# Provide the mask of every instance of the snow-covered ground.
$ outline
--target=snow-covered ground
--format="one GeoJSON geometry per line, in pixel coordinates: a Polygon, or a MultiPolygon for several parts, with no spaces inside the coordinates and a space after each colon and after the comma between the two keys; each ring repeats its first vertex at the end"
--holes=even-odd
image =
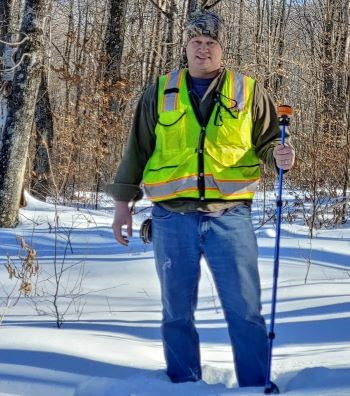
{"type": "MultiPolygon", "coordinates": [[[[141,221],[147,214],[147,210],[135,216],[135,230],[129,246],[125,248],[116,244],[110,227],[112,220],[112,206],[97,211],[54,206],[28,197],[28,206],[21,210],[21,224],[15,229],[0,229],[0,263],[5,264],[7,254],[19,265],[17,235],[23,238],[36,249],[40,267],[39,276],[35,286],[39,295],[31,299],[21,298],[15,306],[5,311],[5,298],[0,299],[0,313],[5,316],[0,329],[0,395],[53,396],[109,396],[254,395],[263,394],[263,388],[237,388],[227,330],[209,272],[204,262],[200,287],[199,303],[196,319],[201,342],[203,381],[195,383],[172,384],[165,374],[160,332],[161,309],[158,283],[154,267],[152,245],[142,245],[137,231],[141,221]],[[54,298],[54,263],[58,274],[63,269],[56,308],[63,316],[62,329],[56,328],[54,298]],[[55,210],[58,216],[58,226],[55,231],[55,210]]],[[[318,231],[310,246],[307,229],[302,223],[282,224],[280,269],[272,378],[279,386],[282,392],[293,396],[310,395],[319,396],[350,395],[350,223],[336,229],[318,231]],[[311,264],[305,285],[309,257],[311,264]]],[[[258,209],[253,210],[260,252],[259,263],[262,287],[263,312],[269,324],[275,230],[272,223],[259,228],[257,223],[258,209]]],[[[0,265],[0,296],[4,297],[14,287],[15,279],[9,280],[5,267],[0,265]]]]}

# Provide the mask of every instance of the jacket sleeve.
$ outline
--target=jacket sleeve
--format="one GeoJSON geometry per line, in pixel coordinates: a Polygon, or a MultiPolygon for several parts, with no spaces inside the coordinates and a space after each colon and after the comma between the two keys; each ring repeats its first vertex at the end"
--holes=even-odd
{"type": "MultiPolygon", "coordinates": [[[[265,90],[259,84],[255,84],[255,87],[253,103],[253,116],[254,120],[253,133],[253,142],[257,155],[265,164],[269,169],[276,171],[278,170],[273,154],[273,150],[275,146],[281,143],[281,136],[279,125],[279,121],[276,113],[275,106],[272,100],[265,90]]],[[[286,130],[285,143],[291,144],[288,130],[286,130]]]]}
{"type": "Polygon", "coordinates": [[[147,162],[154,150],[155,144],[155,129],[157,121],[157,88],[156,84],[148,87],[139,100],[136,109],[133,120],[131,129],[126,148],[121,161],[117,170],[116,176],[113,184],[107,184],[105,187],[105,192],[116,200],[130,202],[128,201],[141,199],[143,194],[140,185],[143,176],[143,172],[147,162]]]}

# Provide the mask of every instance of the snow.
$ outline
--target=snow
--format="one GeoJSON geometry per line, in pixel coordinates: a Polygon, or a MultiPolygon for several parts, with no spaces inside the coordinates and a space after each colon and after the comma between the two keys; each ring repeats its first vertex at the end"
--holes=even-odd
{"type": "MultiPolygon", "coordinates": [[[[203,380],[196,383],[172,384],[166,376],[159,325],[161,318],[160,291],[154,267],[152,245],[142,245],[138,231],[141,221],[150,213],[148,208],[135,216],[133,236],[127,249],[116,244],[110,227],[113,219],[112,203],[98,210],[79,209],[40,202],[28,195],[28,207],[21,209],[21,221],[17,229],[0,229],[0,263],[4,264],[8,254],[19,264],[16,236],[23,238],[36,249],[41,270],[37,284],[40,296],[30,299],[21,297],[16,305],[5,310],[5,296],[14,286],[15,280],[10,280],[4,266],[0,270],[0,316],[5,314],[0,330],[0,395],[53,396],[131,396],[256,395],[263,394],[263,388],[238,388],[233,368],[232,355],[224,319],[209,271],[204,262],[199,294],[199,302],[196,318],[201,344],[203,380]],[[58,269],[64,268],[58,302],[59,309],[63,316],[62,329],[56,327],[53,309],[54,263],[58,269]],[[58,226],[55,231],[55,213],[58,217],[58,226]]],[[[282,223],[278,298],[272,370],[272,380],[278,384],[282,392],[292,396],[312,395],[317,396],[336,395],[347,396],[350,392],[350,223],[338,228],[318,231],[313,239],[309,240],[307,227],[297,221],[292,224],[282,223]]],[[[269,325],[275,229],[271,222],[260,227],[258,223],[259,209],[254,205],[253,215],[259,247],[259,266],[261,277],[263,312],[269,325]]],[[[150,204],[143,200],[137,208],[147,208],[150,204]]]]}

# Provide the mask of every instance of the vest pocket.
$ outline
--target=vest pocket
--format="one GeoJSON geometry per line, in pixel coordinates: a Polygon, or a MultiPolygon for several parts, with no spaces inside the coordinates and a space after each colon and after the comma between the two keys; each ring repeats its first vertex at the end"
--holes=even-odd
{"type": "Polygon", "coordinates": [[[153,207],[152,210],[152,217],[158,219],[168,219],[172,217],[173,213],[173,212],[167,210],[161,205],[156,203],[153,207]]]}
{"type": "Polygon", "coordinates": [[[247,148],[251,147],[252,143],[250,134],[244,132],[247,128],[247,120],[240,111],[234,111],[235,118],[229,112],[224,109],[222,109],[220,113],[220,120],[221,122],[220,126],[217,126],[215,143],[221,146],[231,145],[237,148],[246,150],[247,148]]]}
{"type": "Polygon", "coordinates": [[[157,141],[159,138],[159,143],[162,150],[171,151],[177,152],[185,147],[185,125],[184,123],[186,111],[172,111],[164,112],[159,115],[158,122],[156,128],[157,141]]]}
{"type": "Polygon", "coordinates": [[[174,169],[178,167],[178,165],[171,165],[167,166],[163,166],[156,168],[149,168],[148,170],[151,172],[155,172],[160,171],[166,169],[174,169]]]}

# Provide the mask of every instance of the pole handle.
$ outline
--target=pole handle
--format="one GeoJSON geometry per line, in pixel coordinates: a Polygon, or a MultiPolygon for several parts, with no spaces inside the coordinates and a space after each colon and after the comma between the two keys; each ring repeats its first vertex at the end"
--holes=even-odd
{"type": "Polygon", "coordinates": [[[291,106],[287,105],[278,105],[276,111],[277,109],[277,113],[280,125],[289,126],[290,122],[290,118],[293,114],[293,110],[291,106]]]}
{"type": "Polygon", "coordinates": [[[293,114],[293,110],[291,106],[287,105],[281,105],[277,106],[277,113],[278,117],[286,117],[290,118],[293,114]]]}

